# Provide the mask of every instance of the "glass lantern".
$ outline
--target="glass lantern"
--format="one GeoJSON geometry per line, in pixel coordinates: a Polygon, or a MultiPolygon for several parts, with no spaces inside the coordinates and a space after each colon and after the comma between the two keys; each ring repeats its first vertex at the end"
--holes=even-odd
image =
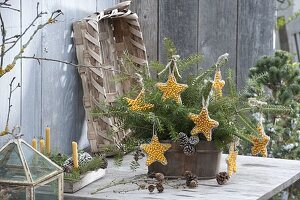
{"type": "Polygon", "coordinates": [[[16,199],[21,200],[63,200],[63,170],[45,156],[33,148],[22,139],[14,139],[10,141],[0,149],[0,199],[8,200],[12,200],[16,199]]]}

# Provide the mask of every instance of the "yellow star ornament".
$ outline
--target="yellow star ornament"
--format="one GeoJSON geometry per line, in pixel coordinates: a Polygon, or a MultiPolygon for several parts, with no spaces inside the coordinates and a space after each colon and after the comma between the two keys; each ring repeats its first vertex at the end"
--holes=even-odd
{"type": "Polygon", "coordinates": [[[203,133],[207,140],[207,141],[211,141],[212,139],[212,129],[218,127],[219,123],[209,117],[207,108],[203,107],[199,115],[194,114],[190,113],[189,116],[190,119],[194,122],[196,126],[192,129],[191,133],[192,135],[196,135],[199,133],[203,133]]]}
{"type": "Polygon", "coordinates": [[[185,90],[187,89],[188,85],[184,84],[178,84],[174,75],[172,74],[170,74],[166,83],[157,83],[156,85],[160,91],[161,90],[163,93],[163,97],[162,95],[163,100],[169,99],[173,99],[174,100],[178,103],[181,103],[181,99],[180,94],[181,93],[185,90]]]}
{"type": "Polygon", "coordinates": [[[212,86],[214,92],[217,97],[222,97],[222,90],[225,84],[225,82],[226,81],[222,80],[221,72],[220,69],[218,69],[215,74],[214,80],[212,86]]]}
{"type": "Polygon", "coordinates": [[[130,107],[130,110],[135,111],[143,111],[148,110],[154,107],[154,105],[149,103],[145,103],[144,99],[145,97],[145,92],[143,89],[136,98],[137,99],[133,99],[127,98],[125,96],[125,99],[128,103],[130,107]]]}
{"type": "Polygon", "coordinates": [[[163,165],[167,165],[167,160],[164,155],[164,151],[165,153],[171,146],[171,144],[163,144],[159,143],[158,137],[155,135],[154,135],[151,140],[151,143],[149,144],[141,144],[140,147],[143,151],[145,151],[148,156],[147,155],[146,165],[148,166],[152,164],[153,162],[157,161],[163,164],[163,165]]]}
{"type": "Polygon", "coordinates": [[[263,157],[267,157],[267,146],[269,142],[270,138],[270,137],[266,135],[263,128],[262,123],[259,123],[257,126],[257,131],[258,129],[259,136],[251,136],[251,138],[250,138],[253,145],[253,147],[251,149],[252,154],[254,155],[258,155],[260,153],[263,157]]]}
{"type": "Polygon", "coordinates": [[[238,151],[230,150],[229,153],[228,157],[226,159],[227,167],[228,175],[231,176],[232,176],[233,172],[235,173],[237,170],[237,166],[236,161],[238,153],[238,151]]]}

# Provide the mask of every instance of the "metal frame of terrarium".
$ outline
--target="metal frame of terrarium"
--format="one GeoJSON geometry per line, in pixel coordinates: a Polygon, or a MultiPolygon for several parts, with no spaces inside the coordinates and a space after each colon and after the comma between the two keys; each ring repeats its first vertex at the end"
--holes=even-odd
{"type": "Polygon", "coordinates": [[[0,195],[19,195],[21,195],[16,197],[19,199],[34,200],[41,199],[45,200],[45,198],[36,195],[50,195],[50,199],[52,200],[51,196],[54,195],[58,197],[55,199],[62,200],[63,198],[63,172],[62,168],[57,165],[41,153],[36,150],[23,140],[21,139],[12,139],[0,149],[0,195]],[[26,154],[24,154],[24,149],[28,148],[26,154]],[[19,175],[17,174],[24,171],[23,175],[19,175]],[[15,159],[17,154],[20,160],[15,159]],[[11,172],[11,178],[8,176],[11,172]],[[16,194],[16,189],[18,191],[16,194]],[[16,155],[13,155],[14,152],[16,155]]]}

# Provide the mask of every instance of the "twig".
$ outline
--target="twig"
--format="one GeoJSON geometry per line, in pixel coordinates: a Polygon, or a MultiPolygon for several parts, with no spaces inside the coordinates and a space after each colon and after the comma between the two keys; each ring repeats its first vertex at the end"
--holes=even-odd
{"type": "MultiPolygon", "coordinates": [[[[24,31],[17,39],[13,45],[11,46],[5,51],[4,52],[2,55],[1,53],[2,57],[16,45],[19,40],[23,37],[30,28],[34,26],[34,24],[36,21],[38,19],[42,17],[42,15],[47,14],[46,12],[38,12],[36,16],[24,31]]],[[[40,4],[36,4],[38,5],[40,4]]],[[[38,10],[38,6],[37,7],[38,10]]]]}
{"type": "Polygon", "coordinates": [[[11,113],[11,106],[12,108],[11,100],[13,92],[19,87],[20,87],[20,84],[19,84],[15,87],[13,87],[13,82],[14,82],[16,77],[13,77],[9,85],[10,88],[8,102],[8,108],[7,117],[5,125],[5,130],[1,132],[0,136],[2,136],[8,134],[9,134],[14,136],[14,133],[17,127],[13,127],[15,128],[10,132],[8,126],[9,126],[9,122],[11,113]]]}
{"type": "MultiPolygon", "coordinates": [[[[21,58],[22,53],[24,53],[24,51],[28,46],[33,39],[36,34],[42,29],[46,26],[48,25],[56,22],[56,18],[64,13],[61,12],[61,10],[57,10],[53,12],[52,11],[51,17],[45,23],[38,25],[36,29],[27,41],[22,47],[18,53],[13,59],[12,63],[6,66],[5,70],[0,70],[0,78],[8,72],[12,70],[16,64],[17,60],[21,58]]],[[[4,56],[1,56],[2,60],[4,56]]]]}
{"type": "Polygon", "coordinates": [[[0,57],[1,55],[0,68],[1,70],[3,66],[4,55],[5,47],[5,41],[6,33],[5,26],[2,16],[1,11],[0,13],[1,29],[2,39],[1,52],[0,57]]]}
{"type": "Polygon", "coordinates": [[[81,65],[73,63],[68,61],[64,61],[56,59],[40,57],[32,56],[20,56],[20,58],[25,59],[32,59],[37,60],[40,64],[40,61],[48,61],[61,63],[69,65],[76,67],[80,67],[93,68],[100,68],[104,70],[113,71],[124,74],[129,76],[133,76],[125,72],[121,72],[123,71],[107,68],[100,66],[85,65],[81,65]]]}
{"type": "Polygon", "coordinates": [[[0,6],[4,5],[7,6],[11,6],[11,4],[6,3],[10,0],[4,0],[4,2],[0,2],[0,6]]]}
{"type": "Polygon", "coordinates": [[[7,6],[2,6],[1,4],[0,8],[8,9],[19,12],[21,11],[18,9],[7,6]]]}

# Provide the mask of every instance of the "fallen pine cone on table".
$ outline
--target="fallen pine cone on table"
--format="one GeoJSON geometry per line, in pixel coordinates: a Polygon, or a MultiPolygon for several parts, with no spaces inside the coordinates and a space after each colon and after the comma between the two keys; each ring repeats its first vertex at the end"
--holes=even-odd
{"type": "Polygon", "coordinates": [[[220,173],[216,175],[216,179],[219,185],[223,185],[226,184],[230,177],[227,172],[220,172],[220,173]]]}

